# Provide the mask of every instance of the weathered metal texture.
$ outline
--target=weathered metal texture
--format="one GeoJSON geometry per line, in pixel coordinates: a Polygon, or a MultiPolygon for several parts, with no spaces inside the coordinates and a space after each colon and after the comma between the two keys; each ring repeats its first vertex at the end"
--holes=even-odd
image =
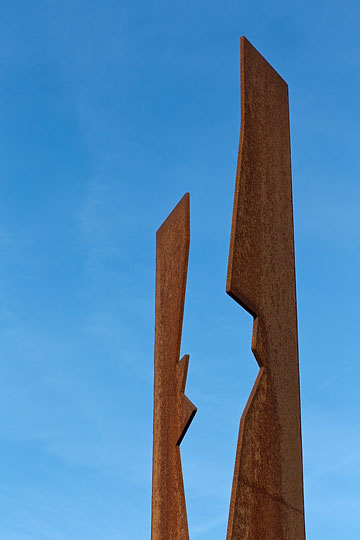
{"type": "Polygon", "coordinates": [[[304,519],[301,431],[298,359],[296,294],[295,279],[288,95],[287,84],[246,39],[241,37],[241,128],[227,282],[227,293],[254,316],[252,351],[261,368],[241,419],[230,507],[227,540],[305,540],[304,519]]]}
{"type": "Polygon", "coordinates": [[[185,540],[189,539],[180,452],[180,444],[196,412],[196,408],[184,394],[189,358],[186,354],[179,362],[190,237],[189,196],[187,192],[158,230],[156,237],[156,283],[155,340],[154,405],[153,474],[152,509],[152,540],[185,540]]]}

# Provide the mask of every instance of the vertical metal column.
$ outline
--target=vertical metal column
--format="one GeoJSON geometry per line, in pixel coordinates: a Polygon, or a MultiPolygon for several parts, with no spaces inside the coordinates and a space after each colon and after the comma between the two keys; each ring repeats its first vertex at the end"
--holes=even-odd
{"type": "Polygon", "coordinates": [[[189,358],[186,354],[179,362],[187,272],[190,235],[189,195],[187,192],[158,230],[156,237],[156,291],[155,338],[154,404],[153,474],[152,499],[152,540],[185,540],[189,538],[180,453],[180,444],[196,412],[196,408],[184,394],[189,358]]]}
{"type": "Polygon", "coordinates": [[[241,419],[230,507],[227,540],[305,540],[304,515],[297,322],[293,230],[293,218],[290,149],[288,93],[287,84],[246,39],[241,37],[241,128],[226,292],[254,317],[252,350],[260,368],[258,376],[241,419]]]}

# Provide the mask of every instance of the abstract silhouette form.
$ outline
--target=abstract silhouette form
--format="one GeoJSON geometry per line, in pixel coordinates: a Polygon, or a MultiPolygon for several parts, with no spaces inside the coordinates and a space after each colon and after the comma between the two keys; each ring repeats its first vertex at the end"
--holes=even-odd
{"type": "Polygon", "coordinates": [[[304,521],[302,459],[296,301],[289,124],[288,91],[287,84],[243,36],[241,42],[241,129],[226,292],[254,317],[252,350],[260,368],[258,376],[241,419],[230,507],[227,540],[305,540],[304,521]]]}
{"type": "Polygon", "coordinates": [[[158,230],[156,237],[156,283],[155,338],[154,403],[153,477],[152,500],[152,540],[185,540],[189,538],[183,482],[180,451],[180,444],[197,410],[184,394],[189,358],[187,354],[179,361],[184,306],[187,272],[190,234],[189,195],[187,192],[158,230]]]}
{"type": "MultiPolygon", "coordinates": [[[[258,376],[241,419],[230,507],[227,540],[305,540],[297,328],[289,122],[288,85],[243,36],[241,42],[241,128],[227,279],[227,293],[254,317],[252,349],[260,368],[258,376]]],[[[189,247],[189,194],[186,194],[157,232],[154,422],[152,520],[152,540],[189,540],[179,445],[197,411],[184,394],[189,357],[185,355],[179,362],[189,247]]]]}

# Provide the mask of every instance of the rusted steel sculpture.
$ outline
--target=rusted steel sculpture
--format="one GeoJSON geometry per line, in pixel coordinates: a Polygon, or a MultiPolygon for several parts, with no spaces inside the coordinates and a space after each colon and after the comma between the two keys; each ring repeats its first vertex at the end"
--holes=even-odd
{"type": "MultiPolygon", "coordinates": [[[[260,368],[258,376],[241,419],[230,507],[227,540],[305,540],[297,329],[289,123],[288,85],[243,36],[241,40],[241,128],[226,292],[254,317],[252,349],[260,368]]],[[[189,540],[179,445],[195,414],[196,408],[184,395],[189,356],[185,355],[179,362],[189,247],[189,195],[186,194],[157,232],[154,422],[152,520],[152,540],[189,540]]]]}
{"type": "Polygon", "coordinates": [[[260,368],[258,376],[241,419],[230,507],[227,540],[305,540],[302,461],[296,301],[289,124],[288,89],[287,84],[246,39],[241,37],[241,129],[228,268],[227,293],[254,317],[252,350],[260,368]]]}
{"type": "Polygon", "coordinates": [[[196,408],[184,394],[189,358],[187,354],[179,361],[184,306],[187,272],[190,234],[189,195],[187,192],[158,230],[156,237],[156,272],[155,349],[154,407],[153,474],[152,507],[152,540],[184,540],[189,539],[180,454],[180,444],[196,412],[196,408]]]}

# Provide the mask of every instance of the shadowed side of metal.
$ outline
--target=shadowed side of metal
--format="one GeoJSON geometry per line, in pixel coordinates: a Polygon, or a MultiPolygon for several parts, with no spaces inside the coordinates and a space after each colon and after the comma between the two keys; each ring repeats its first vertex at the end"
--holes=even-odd
{"type": "Polygon", "coordinates": [[[227,293],[254,316],[252,349],[260,368],[255,384],[241,419],[230,507],[227,540],[305,540],[302,459],[295,275],[289,125],[288,91],[287,84],[243,36],[241,42],[241,130],[231,236],[227,283],[227,293]]]}
{"type": "Polygon", "coordinates": [[[181,463],[180,444],[197,410],[184,394],[189,358],[187,354],[179,361],[185,295],[190,235],[189,196],[187,192],[158,230],[156,237],[155,359],[154,382],[154,420],[152,510],[152,540],[185,540],[189,539],[181,463]]]}

